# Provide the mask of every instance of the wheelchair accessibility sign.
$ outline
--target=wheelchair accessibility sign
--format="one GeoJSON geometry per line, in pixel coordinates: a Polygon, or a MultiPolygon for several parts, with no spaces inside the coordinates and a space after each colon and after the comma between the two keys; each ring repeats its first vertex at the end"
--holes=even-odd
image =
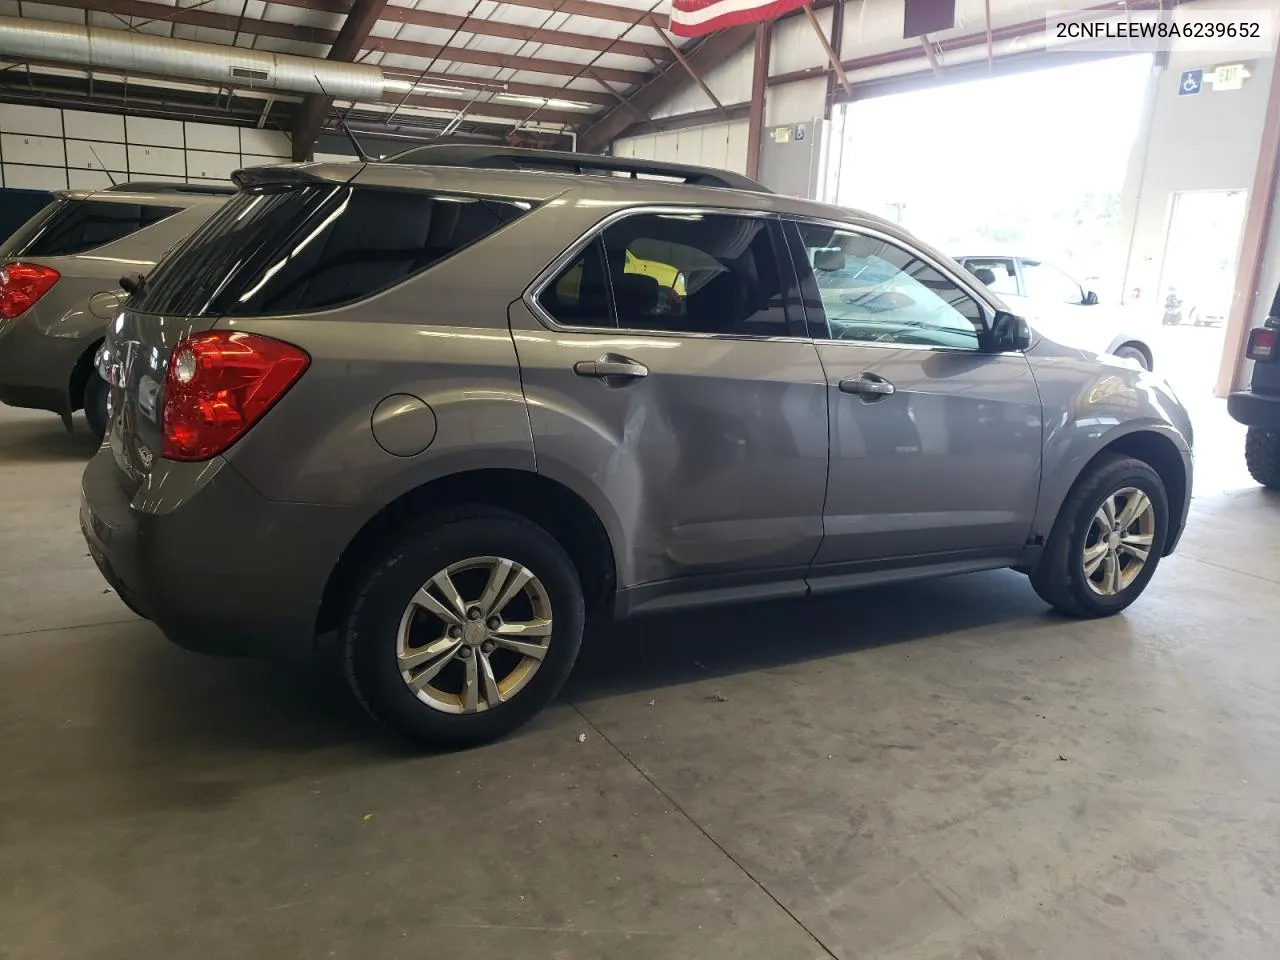
{"type": "Polygon", "coordinates": [[[1182,72],[1180,79],[1178,91],[1178,96],[1187,96],[1199,94],[1203,90],[1204,73],[1203,69],[1193,69],[1182,72]]]}

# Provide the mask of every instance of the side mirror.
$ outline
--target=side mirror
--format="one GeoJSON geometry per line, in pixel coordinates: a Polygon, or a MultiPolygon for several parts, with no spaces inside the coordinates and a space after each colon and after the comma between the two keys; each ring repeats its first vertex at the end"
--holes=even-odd
{"type": "Polygon", "coordinates": [[[141,273],[133,273],[122,276],[119,280],[120,287],[129,295],[139,295],[144,292],[146,283],[145,275],[141,273]]]}
{"type": "Polygon", "coordinates": [[[1081,302],[1085,305],[1095,305],[1099,302],[1096,292],[1090,290],[1085,292],[1083,301],[1081,302]]]}
{"type": "Polygon", "coordinates": [[[1024,318],[1001,310],[994,317],[989,337],[989,351],[996,352],[1019,351],[1028,349],[1031,344],[1031,330],[1024,318]]]}

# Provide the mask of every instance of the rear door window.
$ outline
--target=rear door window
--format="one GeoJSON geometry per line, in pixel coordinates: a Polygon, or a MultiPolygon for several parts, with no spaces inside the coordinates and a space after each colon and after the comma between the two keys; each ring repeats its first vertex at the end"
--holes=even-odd
{"type": "Polygon", "coordinates": [[[184,207],[154,205],[91,199],[65,198],[53,203],[45,216],[27,224],[20,233],[10,238],[6,251],[7,257],[60,257],[83,253],[127,237],[179,212],[184,207]]]}
{"type": "Polygon", "coordinates": [[[539,294],[540,305],[555,321],[569,326],[614,328],[639,331],[741,337],[801,335],[802,322],[788,319],[787,299],[794,298],[794,274],[779,263],[778,250],[786,247],[773,218],[691,213],[637,213],[611,224],[539,294]]]}
{"type": "Polygon", "coordinates": [[[241,192],[149,275],[144,293],[132,300],[131,308],[144,312],[186,315],[268,315],[335,308],[378,293],[464,249],[529,211],[530,202],[350,186],[312,185],[241,192]]]}

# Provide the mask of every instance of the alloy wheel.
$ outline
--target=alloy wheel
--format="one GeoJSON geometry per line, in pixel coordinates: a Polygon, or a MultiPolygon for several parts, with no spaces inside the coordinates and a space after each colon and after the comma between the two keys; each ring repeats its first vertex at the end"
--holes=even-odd
{"type": "Polygon", "coordinates": [[[1134,487],[1125,487],[1105,497],[1092,519],[1085,541],[1081,559],[1085,580],[1093,591],[1101,596],[1114,597],[1130,586],[1146,566],[1156,531],[1156,515],[1154,505],[1146,493],[1134,487]]]}
{"type": "Polygon", "coordinates": [[[470,558],[452,564],[432,576],[414,595],[401,617],[397,637],[398,670],[411,692],[425,704],[446,714],[472,714],[489,710],[511,700],[529,683],[547,655],[552,629],[552,613],[548,590],[531,570],[509,559],[491,556],[470,558]]]}

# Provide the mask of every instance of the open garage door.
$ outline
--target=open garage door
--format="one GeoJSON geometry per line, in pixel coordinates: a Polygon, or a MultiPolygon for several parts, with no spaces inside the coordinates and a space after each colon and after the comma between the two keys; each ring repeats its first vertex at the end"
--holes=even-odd
{"type": "Polygon", "coordinates": [[[1123,265],[1120,237],[1121,193],[1151,68],[1151,57],[1140,55],[1055,67],[855,101],[843,107],[831,171],[836,202],[889,217],[951,253],[993,254],[1014,252],[1052,262],[1113,303],[1120,301],[1123,265]]]}

